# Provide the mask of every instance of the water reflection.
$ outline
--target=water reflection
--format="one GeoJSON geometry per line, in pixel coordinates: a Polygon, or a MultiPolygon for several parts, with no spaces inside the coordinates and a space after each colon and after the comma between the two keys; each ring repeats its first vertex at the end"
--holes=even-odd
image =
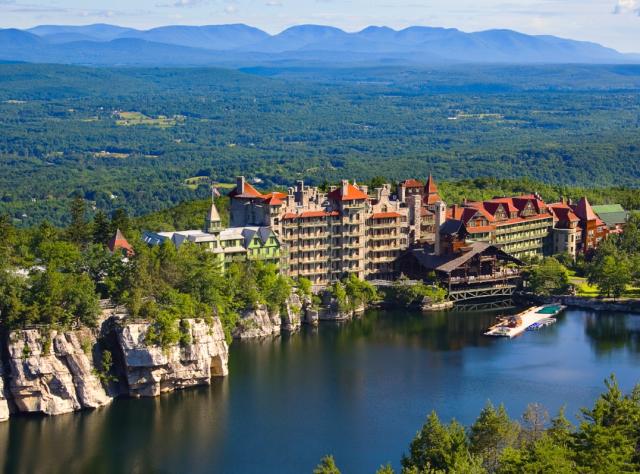
{"type": "Polygon", "coordinates": [[[425,314],[402,310],[374,311],[353,322],[305,329],[294,335],[260,341],[233,343],[230,360],[230,376],[207,387],[184,391],[154,399],[119,400],[104,409],[56,417],[18,417],[0,425],[0,468],[5,472],[63,473],[76,472],[105,473],[254,472],[280,474],[310,472],[324,454],[334,453],[344,472],[374,472],[378,466],[390,461],[396,464],[427,413],[435,409],[445,419],[456,418],[465,424],[472,421],[487,399],[505,403],[512,416],[518,416],[530,402],[540,402],[553,413],[566,404],[570,416],[593,401],[602,389],[602,380],[614,370],[625,390],[639,379],[640,316],[567,311],[554,326],[510,340],[487,338],[482,335],[500,312],[447,313],[425,314]]]}
{"type": "Polygon", "coordinates": [[[4,450],[0,457],[3,472],[58,473],[82,472],[101,473],[127,472],[132,473],[165,472],[175,472],[185,456],[198,456],[205,460],[211,456],[223,456],[218,450],[221,445],[221,431],[211,428],[226,424],[227,410],[228,382],[217,380],[211,388],[189,390],[155,399],[134,400],[120,399],[110,406],[99,410],[51,417],[20,416],[0,425],[0,445],[4,450]],[[184,444],[189,445],[189,450],[184,452],[184,444]]]}
{"type": "Polygon", "coordinates": [[[599,354],[608,354],[615,350],[626,349],[633,352],[640,352],[640,315],[631,315],[622,313],[592,312],[586,314],[585,327],[585,332],[589,337],[595,350],[599,354]]]}

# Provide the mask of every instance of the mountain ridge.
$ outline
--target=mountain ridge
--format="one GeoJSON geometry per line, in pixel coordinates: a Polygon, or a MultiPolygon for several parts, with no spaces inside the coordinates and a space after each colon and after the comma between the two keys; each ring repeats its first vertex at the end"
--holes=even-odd
{"type": "Polygon", "coordinates": [[[384,26],[370,26],[354,33],[330,26],[308,24],[293,26],[273,35],[254,27],[243,24],[193,26],[171,25],[144,30],[105,24],[79,26],[41,25],[26,30],[0,29],[0,60],[97,65],[216,65],[221,64],[243,66],[281,62],[299,63],[328,62],[431,64],[443,62],[458,63],[638,63],[640,55],[622,53],[594,42],[580,41],[549,35],[530,35],[507,29],[495,29],[467,33],[455,28],[413,26],[398,30],[384,26]]]}

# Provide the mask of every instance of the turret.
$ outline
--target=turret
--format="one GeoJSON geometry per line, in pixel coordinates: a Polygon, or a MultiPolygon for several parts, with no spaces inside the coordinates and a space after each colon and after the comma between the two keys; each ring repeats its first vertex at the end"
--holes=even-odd
{"type": "Polygon", "coordinates": [[[222,225],[220,217],[217,209],[214,202],[212,201],[211,205],[206,218],[204,231],[208,233],[214,234],[219,233],[222,229],[222,225]]]}

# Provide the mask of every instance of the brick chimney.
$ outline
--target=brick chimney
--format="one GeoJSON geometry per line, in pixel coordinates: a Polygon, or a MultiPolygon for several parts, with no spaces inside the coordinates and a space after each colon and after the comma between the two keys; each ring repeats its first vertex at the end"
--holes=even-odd
{"type": "Polygon", "coordinates": [[[342,180],[341,183],[341,194],[344,195],[348,194],[348,187],[349,183],[348,180],[342,180]]]}

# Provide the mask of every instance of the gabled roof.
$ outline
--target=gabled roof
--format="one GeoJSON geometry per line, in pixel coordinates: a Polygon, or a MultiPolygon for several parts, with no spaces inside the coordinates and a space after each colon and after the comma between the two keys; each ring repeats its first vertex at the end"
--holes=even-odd
{"type": "Polygon", "coordinates": [[[367,194],[363,192],[356,186],[350,183],[346,185],[346,193],[343,194],[343,190],[342,186],[328,193],[328,197],[333,200],[344,201],[363,200],[367,200],[369,198],[367,194]]]}
{"type": "Polygon", "coordinates": [[[424,249],[414,249],[410,252],[424,268],[449,274],[461,266],[475,256],[483,253],[488,250],[492,250],[506,260],[522,265],[521,261],[503,251],[497,247],[491,244],[483,242],[472,242],[467,247],[465,252],[449,255],[437,255],[429,253],[424,249]]]}
{"type": "Polygon", "coordinates": [[[113,238],[108,242],[107,246],[110,251],[114,253],[118,250],[122,250],[128,255],[132,255],[134,252],[133,248],[126,239],[120,230],[118,228],[113,238]]]}
{"type": "Polygon", "coordinates": [[[464,224],[462,221],[454,219],[448,219],[441,225],[439,230],[440,234],[447,235],[454,235],[460,233],[460,231],[464,229],[464,224]]]}
{"type": "Polygon", "coordinates": [[[548,206],[551,211],[559,222],[579,222],[579,219],[568,205],[564,203],[553,203],[548,206]]]}
{"type": "Polygon", "coordinates": [[[400,184],[406,188],[421,188],[425,185],[422,182],[415,179],[408,179],[404,181],[400,183],[400,184]]]}
{"type": "Polygon", "coordinates": [[[244,185],[244,193],[240,193],[236,186],[228,195],[229,197],[234,198],[242,198],[240,199],[249,198],[263,198],[267,197],[258,191],[250,184],[245,182],[244,185]]]}
{"type": "Polygon", "coordinates": [[[592,206],[593,210],[599,218],[603,220],[608,227],[613,227],[624,224],[627,222],[629,216],[629,212],[625,210],[620,204],[615,204],[611,205],[596,205],[592,206]]]}
{"type": "Polygon", "coordinates": [[[573,208],[574,212],[580,219],[588,221],[594,220],[598,219],[589,202],[587,198],[583,196],[579,201],[573,208]]]}

